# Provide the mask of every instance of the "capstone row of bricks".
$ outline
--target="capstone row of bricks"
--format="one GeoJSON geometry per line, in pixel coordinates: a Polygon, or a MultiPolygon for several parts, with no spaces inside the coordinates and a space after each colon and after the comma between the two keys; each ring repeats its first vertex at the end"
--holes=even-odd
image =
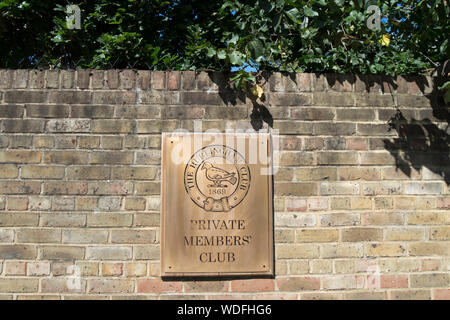
{"type": "MultiPolygon", "coordinates": [[[[121,89],[125,90],[136,89],[146,90],[150,89],[159,90],[215,91],[226,88],[228,74],[224,72],[188,71],[154,71],[129,69],[121,70],[21,70],[0,69],[0,89],[22,89],[26,88],[33,89],[77,89],[84,90],[121,89]]],[[[349,92],[396,93],[419,95],[432,93],[444,79],[427,76],[400,76],[394,77],[374,75],[354,75],[294,73],[282,73],[276,72],[271,74],[263,73],[263,86],[266,91],[279,92],[295,92],[326,91],[349,92]]]]}

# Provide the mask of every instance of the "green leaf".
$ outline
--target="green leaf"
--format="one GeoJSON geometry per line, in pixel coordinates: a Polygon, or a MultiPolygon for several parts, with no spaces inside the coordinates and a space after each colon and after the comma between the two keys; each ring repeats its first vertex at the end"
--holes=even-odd
{"type": "Polygon", "coordinates": [[[254,58],[257,58],[263,56],[264,52],[264,46],[262,42],[260,40],[256,39],[249,42],[248,47],[254,58]]]}
{"type": "Polygon", "coordinates": [[[228,40],[228,44],[236,44],[238,42],[239,38],[239,36],[237,34],[233,34],[230,40],[228,40]]]}
{"type": "Polygon", "coordinates": [[[305,6],[303,9],[305,15],[309,17],[319,16],[318,15],[318,13],[312,9],[313,8],[307,7],[305,6]]]}
{"type": "Polygon", "coordinates": [[[211,58],[212,57],[216,54],[216,50],[215,50],[212,48],[207,48],[207,57],[211,58]]]}
{"type": "Polygon", "coordinates": [[[237,51],[232,51],[229,55],[230,63],[233,65],[237,65],[241,66],[244,62],[242,53],[241,53],[237,51]]]}
{"type": "Polygon", "coordinates": [[[444,95],[444,102],[446,103],[450,103],[450,90],[447,90],[444,95]]]}
{"type": "Polygon", "coordinates": [[[218,50],[217,53],[217,57],[222,60],[226,58],[226,51],[222,49],[220,50],[218,50]]]}
{"type": "Polygon", "coordinates": [[[293,8],[285,12],[288,17],[294,22],[298,24],[300,24],[302,23],[301,18],[302,18],[300,13],[298,9],[297,8],[293,8]]]}

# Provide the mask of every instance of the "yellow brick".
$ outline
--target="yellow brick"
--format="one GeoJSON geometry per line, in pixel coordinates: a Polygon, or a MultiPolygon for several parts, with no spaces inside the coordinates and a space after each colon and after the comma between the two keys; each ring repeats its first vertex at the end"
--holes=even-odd
{"type": "Polygon", "coordinates": [[[431,291],[429,290],[417,290],[407,289],[405,290],[396,290],[389,292],[389,295],[390,299],[395,300],[430,300],[431,298],[431,291]]]}
{"type": "Polygon", "coordinates": [[[79,147],[83,149],[91,149],[98,148],[100,144],[100,137],[92,136],[81,136],[83,137],[79,137],[79,147]]]}
{"type": "Polygon", "coordinates": [[[357,197],[355,198],[351,198],[351,208],[352,210],[367,209],[371,209],[372,207],[372,201],[370,197],[357,197]]]}
{"type": "Polygon", "coordinates": [[[161,275],[160,265],[159,261],[158,263],[150,263],[149,268],[149,276],[158,277],[161,275]]]}
{"type": "Polygon", "coordinates": [[[33,143],[35,148],[52,148],[54,144],[54,137],[52,136],[36,136],[32,139],[34,140],[33,143]]]}
{"type": "Polygon", "coordinates": [[[324,289],[332,289],[330,290],[339,289],[359,289],[363,288],[364,284],[364,277],[362,276],[348,275],[335,275],[331,276],[328,276],[324,278],[322,284],[324,289]]]}
{"type": "Polygon", "coordinates": [[[380,172],[378,168],[366,167],[342,167],[338,169],[338,175],[340,180],[357,180],[376,181],[380,180],[380,172]]]}
{"type": "Polygon", "coordinates": [[[84,210],[88,211],[97,209],[98,207],[98,197],[80,197],[76,199],[76,209],[79,210],[84,211],[84,210]]]}
{"type": "Polygon", "coordinates": [[[311,263],[310,269],[310,273],[315,274],[327,274],[332,273],[332,269],[333,269],[331,260],[312,260],[311,263]]]}
{"type": "Polygon", "coordinates": [[[290,261],[286,262],[289,264],[289,274],[293,275],[304,274],[308,274],[309,272],[309,264],[307,260],[296,260],[298,261],[293,260],[295,261],[290,261]]]}
{"type": "Polygon", "coordinates": [[[125,209],[128,210],[134,211],[134,210],[138,211],[142,211],[145,210],[146,200],[145,198],[133,197],[134,198],[129,197],[127,198],[125,198],[125,209]]]}
{"type": "Polygon", "coordinates": [[[372,212],[368,213],[364,213],[362,216],[362,220],[364,225],[378,226],[393,225],[403,225],[404,221],[404,215],[401,213],[383,213],[372,212]]]}
{"type": "Polygon", "coordinates": [[[133,292],[134,284],[134,279],[128,279],[117,278],[113,279],[89,279],[89,286],[88,293],[120,293],[124,294],[133,292]]]}
{"type": "Polygon", "coordinates": [[[436,198],[419,197],[399,197],[395,199],[395,209],[412,210],[416,210],[431,209],[436,208],[436,198]]]}
{"type": "Polygon", "coordinates": [[[414,258],[408,258],[391,258],[379,259],[378,263],[381,272],[392,273],[416,272],[420,271],[421,265],[420,259],[414,258]]]}
{"type": "Polygon", "coordinates": [[[123,264],[121,263],[102,263],[102,275],[105,276],[118,276],[122,275],[123,271],[123,264]]]}
{"type": "Polygon", "coordinates": [[[344,198],[332,198],[331,201],[331,209],[333,210],[337,210],[350,209],[351,207],[350,200],[351,199],[346,197],[344,198]]]}
{"type": "Polygon", "coordinates": [[[41,161],[42,153],[43,152],[37,151],[20,150],[16,151],[0,151],[0,163],[38,163],[41,161]]]}
{"type": "Polygon", "coordinates": [[[348,300],[385,300],[387,295],[386,292],[378,292],[372,291],[366,292],[368,291],[359,292],[361,291],[355,291],[357,292],[346,293],[345,295],[345,299],[348,300]]]}
{"type": "Polygon", "coordinates": [[[395,208],[398,209],[403,209],[407,210],[410,209],[414,209],[415,205],[414,197],[399,197],[395,198],[395,208]]]}
{"type": "Polygon", "coordinates": [[[284,244],[280,245],[277,245],[276,253],[277,259],[288,259],[317,258],[319,255],[319,246],[314,244],[298,244],[294,245],[290,244],[284,244]]]}
{"type": "Polygon", "coordinates": [[[274,211],[279,212],[281,212],[285,210],[285,203],[284,198],[275,198],[274,201],[274,211]]]}
{"type": "Polygon", "coordinates": [[[410,276],[410,284],[412,288],[435,287],[449,287],[450,283],[449,279],[450,279],[448,273],[434,273],[432,274],[414,274],[410,276]]]}
{"type": "Polygon", "coordinates": [[[417,243],[413,243],[409,244],[409,255],[414,256],[421,256],[436,255],[445,256],[449,255],[450,245],[449,247],[448,242],[442,242],[444,243],[436,242],[419,242],[417,243]]]}
{"type": "Polygon", "coordinates": [[[38,179],[60,179],[64,177],[64,174],[65,168],[60,166],[25,166],[21,168],[21,178],[38,179]]]}
{"type": "Polygon", "coordinates": [[[337,177],[336,168],[330,167],[313,167],[309,168],[297,168],[295,169],[296,177],[297,181],[319,181],[325,179],[330,180],[328,181],[333,181],[337,180],[337,177]]]}
{"type": "Polygon", "coordinates": [[[321,247],[321,258],[337,258],[358,257],[363,257],[363,245],[356,243],[357,244],[349,243],[339,243],[337,244],[323,244],[321,247]]]}
{"type": "Polygon", "coordinates": [[[127,276],[135,276],[139,277],[146,276],[147,272],[147,264],[145,263],[128,263],[126,266],[126,272],[127,276]]]}
{"type": "Polygon", "coordinates": [[[385,229],[385,240],[390,241],[407,241],[422,240],[424,239],[425,231],[423,228],[407,228],[401,227],[403,228],[389,228],[385,229]]]}
{"type": "Polygon", "coordinates": [[[424,212],[420,213],[411,213],[407,215],[407,218],[408,224],[413,225],[437,225],[450,224],[450,213],[439,213],[424,212]]]}
{"type": "Polygon", "coordinates": [[[130,243],[135,244],[140,243],[145,244],[156,243],[156,230],[147,230],[131,229],[126,230],[113,230],[111,236],[111,243],[119,243],[121,244],[126,243],[130,243]]]}
{"type": "Polygon", "coordinates": [[[8,197],[7,200],[7,209],[10,210],[22,211],[27,210],[29,201],[27,197],[8,197]]]}
{"type": "Polygon", "coordinates": [[[288,262],[285,260],[277,260],[279,261],[275,261],[275,269],[276,275],[286,275],[288,272],[288,262]]]}
{"type": "Polygon", "coordinates": [[[355,263],[354,260],[334,260],[334,267],[335,273],[340,273],[338,274],[347,273],[355,273],[356,271],[355,263]]]}
{"type": "Polygon", "coordinates": [[[342,232],[342,241],[354,242],[369,241],[381,241],[383,238],[383,230],[380,228],[370,228],[354,227],[356,228],[351,228],[343,229],[342,232]]]}
{"type": "Polygon", "coordinates": [[[393,208],[393,199],[388,197],[376,197],[375,200],[375,209],[389,209],[393,208]]]}
{"type": "Polygon", "coordinates": [[[95,262],[79,262],[75,265],[80,269],[80,274],[83,276],[97,276],[99,273],[99,263],[95,262]]]}
{"type": "Polygon", "coordinates": [[[367,250],[367,256],[403,256],[406,254],[406,250],[404,246],[403,245],[395,244],[378,243],[376,244],[371,244],[366,246],[367,250]]]}
{"type": "Polygon", "coordinates": [[[18,168],[16,165],[12,164],[3,164],[5,165],[0,165],[0,177],[1,179],[16,178],[18,175],[18,168]]]}
{"type": "Polygon", "coordinates": [[[331,242],[338,241],[339,235],[339,229],[301,229],[295,231],[295,238],[296,242],[331,242]]]}
{"type": "Polygon", "coordinates": [[[294,169],[292,168],[277,168],[276,172],[274,176],[274,180],[277,181],[292,181],[293,177],[294,169]]]}
{"type": "Polygon", "coordinates": [[[431,209],[436,208],[436,204],[437,204],[436,198],[417,197],[414,202],[416,211],[418,208],[419,210],[426,209],[431,209]]]}
{"type": "Polygon", "coordinates": [[[433,240],[450,240],[450,226],[444,226],[442,227],[434,227],[430,229],[430,239],[433,240]]]}
{"type": "Polygon", "coordinates": [[[295,241],[295,231],[291,229],[276,229],[274,233],[275,242],[278,243],[287,243],[291,242],[291,243],[295,241]]]}
{"type": "Polygon", "coordinates": [[[300,299],[303,300],[342,300],[343,298],[341,293],[321,292],[313,292],[311,293],[303,293],[300,295],[300,299]]]}
{"type": "Polygon", "coordinates": [[[19,279],[11,278],[3,278],[1,279],[0,280],[0,292],[5,293],[21,293],[30,292],[28,293],[36,292],[38,291],[39,281],[38,279],[29,279],[17,278],[19,279]]]}
{"type": "Polygon", "coordinates": [[[360,215],[357,213],[334,213],[330,214],[324,214],[320,215],[320,225],[323,226],[344,226],[359,225],[360,223],[360,215]]]}
{"type": "Polygon", "coordinates": [[[53,229],[18,229],[17,231],[16,238],[18,243],[57,243],[61,242],[61,230],[53,229]]]}

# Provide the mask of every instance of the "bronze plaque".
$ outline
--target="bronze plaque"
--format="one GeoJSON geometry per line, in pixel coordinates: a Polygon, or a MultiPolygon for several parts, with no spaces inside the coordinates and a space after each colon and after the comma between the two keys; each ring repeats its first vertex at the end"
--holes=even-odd
{"type": "Polygon", "coordinates": [[[162,276],[217,276],[248,275],[273,275],[272,173],[270,160],[271,142],[269,134],[243,134],[162,133],[162,205],[161,234],[161,268],[162,276]]]}

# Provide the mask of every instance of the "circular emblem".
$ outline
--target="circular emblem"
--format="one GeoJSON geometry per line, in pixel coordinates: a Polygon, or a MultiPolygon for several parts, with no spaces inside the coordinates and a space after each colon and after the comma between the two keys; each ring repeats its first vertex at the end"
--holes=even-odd
{"type": "Polygon", "coordinates": [[[192,155],[185,168],[184,179],[185,188],[190,197],[195,204],[207,211],[218,212],[227,212],[240,204],[247,194],[250,184],[250,172],[249,168],[245,162],[245,158],[237,151],[229,147],[222,145],[210,145],[199,150],[192,155]]]}

